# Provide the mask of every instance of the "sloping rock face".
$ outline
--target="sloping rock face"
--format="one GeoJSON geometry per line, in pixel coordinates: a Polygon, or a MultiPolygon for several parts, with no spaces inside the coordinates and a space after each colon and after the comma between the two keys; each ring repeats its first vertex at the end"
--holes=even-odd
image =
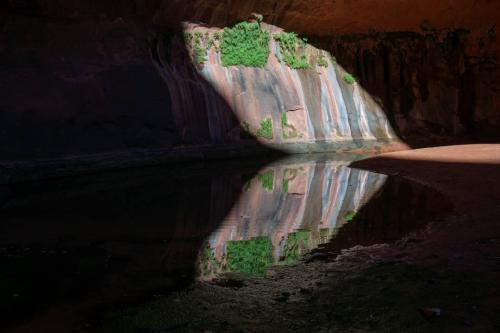
{"type": "MultiPolygon", "coordinates": [[[[396,139],[381,108],[358,84],[348,84],[343,81],[344,70],[330,61],[327,67],[312,66],[308,69],[295,70],[278,61],[279,49],[274,40],[270,42],[271,54],[264,68],[236,66],[222,67],[219,53],[212,48],[208,53],[208,61],[202,65],[197,63],[179,31],[149,29],[138,21],[117,18],[101,20],[57,20],[28,16],[8,16],[5,25],[8,32],[2,36],[4,46],[0,55],[5,66],[3,71],[0,131],[4,139],[0,143],[3,159],[29,159],[125,150],[195,146],[210,146],[264,144],[336,143],[340,147],[354,147],[353,142],[373,142],[396,139]]],[[[204,34],[218,30],[188,24],[183,30],[204,34]]],[[[311,60],[322,51],[308,45],[307,51],[311,60]]],[[[280,31],[277,27],[264,25],[263,30],[280,31]]]]}
{"type": "MultiPolygon", "coordinates": [[[[177,36],[173,36],[166,43],[164,38],[158,40],[155,56],[160,72],[165,80],[173,106],[175,121],[184,131],[182,141],[197,143],[222,143],[244,141],[246,137],[256,137],[263,143],[338,142],[357,140],[392,140],[396,138],[381,108],[360,85],[346,83],[343,78],[346,74],[342,67],[332,62],[330,54],[310,46],[306,47],[307,58],[314,64],[308,69],[292,69],[282,61],[278,43],[271,38],[270,45],[270,55],[264,68],[237,66],[223,67],[221,60],[221,52],[214,47],[206,48],[206,62],[197,65],[197,73],[210,83],[211,89],[197,94],[198,87],[193,87],[192,81],[178,72],[182,65],[178,60],[182,58],[175,51],[184,47],[184,41],[177,36]],[[216,94],[226,102],[241,125],[228,117],[216,94]],[[266,120],[271,122],[271,129],[264,134],[259,134],[266,120]],[[319,54],[324,54],[325,66],[316,65],[319,54]],[[199,137],[201,123],[206,126],[203,130],[205,137],[199,137]],[[197,101],[201,103],[197,106],[190,104],[197,101]]],[[[189,24],[184,28],[185,33],[202,36],[212,36],[222,31],[215,29],[208,29],[197,25],[189,24]]],[[[262,29],[269,31],[272,37],[282,29],[262,23],[262,29]]],[[[200,45],[204,49],[210,37],[206,37],[200,45]]],[[[196,63],[196,56],[190,51],[193,63],[196,63]]]]}

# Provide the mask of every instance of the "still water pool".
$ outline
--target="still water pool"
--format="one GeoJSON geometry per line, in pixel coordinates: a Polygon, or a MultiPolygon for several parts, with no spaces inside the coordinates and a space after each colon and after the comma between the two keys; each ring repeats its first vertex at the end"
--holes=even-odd
{"type": "Polygon", "coordinates": [[[419,227],[425,216],[439,213],[432,208],[438,195],[418,185],[384,175],[350,168],[349,163],[360,156],[316,154],[295,156],[272,162],[259,160],[177,165],[172,167],[140,169],[5,186],[0,189],[0,311],[4,327],[14,327],[62,307],[98,309],[106,304],[125,307],[152,299],[189,286],[194,279],[210,280],[222,273],[233,272],[262,276],[270,266],[294,264],[318,250],[330,259],[344,249],[355,246],[395,241],[419,227]]]}

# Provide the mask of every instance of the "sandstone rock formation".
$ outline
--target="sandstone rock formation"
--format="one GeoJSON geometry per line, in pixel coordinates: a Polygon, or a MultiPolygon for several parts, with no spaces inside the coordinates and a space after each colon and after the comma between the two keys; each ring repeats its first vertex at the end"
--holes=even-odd
{"type": "Polygon", "coordinates": [[[379,115],[383,110],[398,135],[419,134],[498,136],[500,123],[499,108],[497,27],[500,23],[498,2],[488,0],[412,3],[400,0],[314,1],[236,1],[222,2],[213,0],[104,2],[100,1],[34,1],[10,0],[0,4],[0,46],[2,98],[0,102],[0,159],[27,159],[140,149],[167,148],[188,145],[217,145],[240,140],[243,120],[255,130],[261,120],[270,117],[276,130],[272,142],[281,143],[279,112],[286,112],[291,126],[283,131],[290,141],[310,141],[389,137],[379,115]],[[263,83],[256,88],[275,88],[267,96],[276,95],[275,101],[258,99],[262,94],[241,95],[235,100],[227,97],[237,95],[236,88],[221,79],[223,73],[246,84],[256,72],[250,69],[219,69],[217,56],[211,53],[209,64],[201,69],[194,65],[181,45],[166,53],[163,35],[180,33],[182,20],[205,25],[206,29],[219,29],[248,18],[253,13],[261,13],[265,22],[309,37],[309,43],[336,56],[339,65],[336,70],[300,71],[277,71],[279,66],[270,58],[273,75],[255,76],[263,83]],[[324,98],[325,93],[338,94],[332,86],[343,67],[354,74],[360,83],[351,92],[339,82],[342,97],[324,98]],[[176,66],[172,71],[162,62],[166,57],[175,58],[176,66]],[[358,110],[367,109],[368,131],[358,110]],[[353,134],[344,129],[346,115],[353,134]],[[346,114],[335,110],[342,110],[340,99],[346,103],[346,114]],[[261,108],[277,102],[277,106],[261,108]]]}

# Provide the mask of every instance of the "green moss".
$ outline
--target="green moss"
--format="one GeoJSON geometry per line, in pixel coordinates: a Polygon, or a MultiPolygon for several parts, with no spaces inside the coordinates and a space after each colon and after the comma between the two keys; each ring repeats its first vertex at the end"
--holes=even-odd
{"type": "Polygon", "coordinates": [[[200,46],[199,45],[195,45],[194,51],[195,57],[196,62],[200,64],[204,64],[207,60],[206,50],[200,46]]]}
{"type": "Polygon", "coordinates": [[[283,128],[285,128],[287,125],[287,113],[285,112],[283,112],[281,116],[281,123],[283,128]]]}
{"type": "Polygon", "coordinates": [[[274,263],[273,248],[271,240],[267,237],[259,237],[250,240],[236,241],[228,241],[227,246],[227,263],[230,271],[254,275],[265,275],[266,269],[274,263]]]}
{"type": "Polygon", "coordinates": [[[284,193],[288,193],[289,180],[285,179],[284,178],[282,186],[283,190],[284,193]]]}
{"type": "Polygon", "coordinates": [[[273,139],[273,131],[272,122],[271,118],[264,118],[266,119],[262,120],[260,124],[261,126],[256,132],[256,136],[270,140],[273,139]]]}
{"type": "Polygon", "coordinates": [[[269,170],[269,171],[259,174],[257,177],[261,183],[262,187],[267,191],[272,191],[274,187],[274,172],[273,170],[269,170]]]}
{"type": "Polygon", "coordinates": [[[328,242],[329,240],[330,242],[330,237],[332,234],[331,229],[327,228],[322,228],[321,230],[320,228],[319,239],[319,244],[323,244],[328,242]]]}
{"type": "Polygon", "coordinates": [[[208,52],[209,48],[207,45],[207,48],[203,47],[203,43],[207,43],[206,38],[204,40],[203,33],[199,32],[195,32],[194,35],[194,46],[193,50],[194,54],[194,59],[196,63],[201,64],[203,65],[208,59],[208,52]]]}
{"type": "Polygon", "coordinates": [[[332,55],[331,60],[334,65],[337,64],[337,60],[335,56],[333,56],[332,55]]]}
{"type": "Polygon", "coordinates": [[[225,28],[222,36],[221,47],[221,57],[223,66],[235,66],[239,65],[253,67],[263,67],[266,65],[269,54],[269,33],[261,28],[259,24],[255,22],[240,22],[232,28],[225,28]]]}
{"type": "Polygon", "coordinates": [[[187,32],[183,32],[183,37],[185,42],[189,47],[191,44],[193,39],[193,35],[191,33],[187,32]]]}
{"type": "Polygon", "coordinates": [[[345,215],[344,216],[344,220],[348,222],[352,221],[355,218],[356,214],[355,212],[349,212],[345,215]]]}
{"type": "Polygon", "coordinates": [[[354,84],[356,81],[355,77],[348,73],[346,73],[345,75],[344,73],[343,80],[348,84],[354,84]]]}
{"type": "Polygon", "coordinates": [[[297,170],[295,169],[290,169],[286,168],[284,171],[283,176],[282,188],[284,193],[288,193],[289,191],[289,181],[295,178],[297,174],[297,170]]]}
{"type": "Polygon", "coordinates": [[[310,67],[305,55],[299,55],[298,48],[305,48],[307,45],[307,40],[298,38],[296,33],[292,32],[288,33],[286,32],[282,32],[275,35],[274,34],[274,38],[278,43],[280,47],[280,51],[283,58],[278,60],[283,61],[291,68],[296,69],[306,69],[310,67]]]}
{"type": "Polygon", "coordinates": [[[319,56],[318,60],[318,64],[320,67],[324,67],[327,68],[329,66],[327,61],[323,53],[322,52],[319,56]]]}
{"type": "Polygon", "coordinates": [[[291,264],[297,262],[305,254],[310,251],[311,234],[311,230],[299,230],[289,234],[283,251],[283,255],[282,264],[291,264]]]}
{"type": "Polygon", "coordinates": [[[286,139],[288,138],[288,135],[286,131],[284,130],[286,129],[288,125],[287,114],[288,113],[284,112],[281,114],[281,118],[282,134],[283,138],[286,139]]]}
{"type": "Polygon", "coordinates": [[[201,263],[200,268],[200,274],[203,276],[207,276],[218,271],[218,268],[220,268],[220,264],[216,258],[215,259],[214,251],[208,244],[207,245],[202,251],[201,257],[200,259],[201,263]]]}

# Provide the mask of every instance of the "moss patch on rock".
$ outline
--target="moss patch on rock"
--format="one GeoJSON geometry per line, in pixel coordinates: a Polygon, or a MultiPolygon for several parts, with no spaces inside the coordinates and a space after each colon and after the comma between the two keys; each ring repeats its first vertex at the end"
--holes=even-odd
{"type": "Polygon", "coordinates": [[[239,66],[237,65],[252,67],[264,67],[267,62],[269,54],[269,32],[262,29],[259,23],[255,22],[241,22],[230,28],[225,28],[222,35],[221,48],[221,57],[223,66],[239,66]]]}

